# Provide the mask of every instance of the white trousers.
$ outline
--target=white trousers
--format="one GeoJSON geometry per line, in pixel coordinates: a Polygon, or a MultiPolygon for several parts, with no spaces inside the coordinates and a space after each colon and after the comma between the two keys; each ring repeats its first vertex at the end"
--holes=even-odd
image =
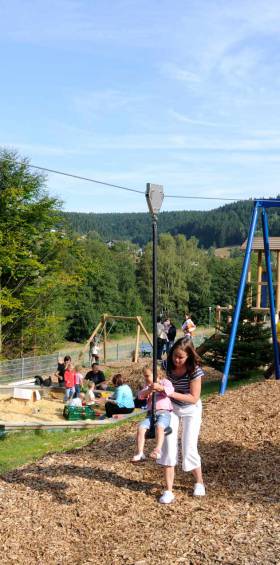
{"type": "Polygon", "coordinates": [[[202,411],[202,404],[200,399],[195,405],[190,404],[182,407],[177,406],[173,403],[173,408],[174,410],[171,415],[170,425],[172,429],[172,433],[165,438],[162,450],[162,455],[158,462],[160,464],[166,466],[173,466],[177,465],[178,459],[178,444],[179,424],[181,421],[182,427],[182,435],[181,439],[182,453],[182,467],[184,471],[191,471],[201,466],[201,460],[198,452],[197,445],[201,423],[202,411]]]}

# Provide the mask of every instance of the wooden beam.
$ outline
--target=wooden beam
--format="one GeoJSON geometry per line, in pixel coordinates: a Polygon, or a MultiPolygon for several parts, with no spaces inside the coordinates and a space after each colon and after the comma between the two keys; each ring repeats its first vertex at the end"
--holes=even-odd
{"type": "Polygon", "coordinates": [[[280,310],[280,251],[277,251],[277,266],[276,285],[276,312],[278,316],[278,314],[280,310]]]}
{"type": "Polygon", "coordinates": [[[262,276],[262,251],[258,251],[258,257],[257,276],[257,289],[256,304],[256,308],[260,308],[261,304],[261,296],[262,276]]]}
{"type": "Polygon", "coordinates": [[[150,337],[142,321],[141,317],[136,317],[138,318],[138,322],[141,327],[141,328],[143,332],[147,338],[149,342],[152,346],[153,348],[153,342],[150,337]]]}
{"type": "Polygon", "coordinates": [[[107,356],[107,335],[106,326],[107,316],[105,313],[103,317],[104,322],[103,337],[104,335],[103,342],[103,360],[104,364],[106,364],[107,356]]]}
{"type": "Polygon", "coordinates": [[[136,316],[113,316],[106,314],[103,315],[106,317],[106,320],[133,320],[137,321],[138,319],[138,317],[136,316]]]}
{"type": "Polygon", "coordinates": [[[139,350],[140,333],[141,327],[138,321],[137,326],[136,338],[135,353],[134,362],[136,363],[138,362],[139,350]]]}
{"type": "Polygon", "coordinates": [[[247,305],[248,307],[252,307],[252,275],[251,266],[251,262],[250,262],[248,270],[247,278],[248,290],[247,305]]]}

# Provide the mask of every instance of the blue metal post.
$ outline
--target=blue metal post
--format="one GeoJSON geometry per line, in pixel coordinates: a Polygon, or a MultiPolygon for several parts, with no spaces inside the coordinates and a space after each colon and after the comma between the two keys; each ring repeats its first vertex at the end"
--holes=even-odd
{"type": "Polygon", "coordinates": [[[270,252],[269,245],[269,240],[268,223],[266,211],[263,207],[262,212],[262,223],[263,231],[264,247],[266,263],[269,297],[270,307],[271,327],[272,331],[273,343],[274,356],[275,370],[276,379],[280,379],[279,356],[277,338],[276,327],[275,314],[274,297],[273,284],[271,262],[270,252]]]}
{"type": "Polygon", "coordinates": [[[248,237],[247,244],[238,291],[237,298],[230,335],[228,348],[225,363],[224,371],[220,387],[220,394],[223,396],[227,387],[228,378],[237,330],[239,319],[242,302],[243,298],[249,264],[252,245],[258,217],[258,212],[260,205],[259,201],[256,201],[253,209],[250,227],[248,237]]]}

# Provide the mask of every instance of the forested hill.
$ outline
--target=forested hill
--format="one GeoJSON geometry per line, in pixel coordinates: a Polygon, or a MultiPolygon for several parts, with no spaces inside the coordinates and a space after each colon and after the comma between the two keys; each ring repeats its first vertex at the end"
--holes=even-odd
{"type": "MultiPolygon", "coordinates": [[[[253,200],[246,200],[226,205],[210,211],[177,211],[160,213],[158,225],[159,233],[168,232],[173,235],[183,234],[188,238],[195,236],[199,241],[200,246],[207,248],[214,246],[221,247],[241,244],[247,236],[253,204],[253,200]]],[[[117,240],[124,239],[133,241],[141,246],[151,239],[151,221],[148,213],[84,213],[64,212],[65,215],[74,231],[83,234],[93,231],[97,232],[103,240],[117,240]]],[[[271,210],[269,215],[270,235],[280,235],[280,220],[279,213],[271,210]]]]}

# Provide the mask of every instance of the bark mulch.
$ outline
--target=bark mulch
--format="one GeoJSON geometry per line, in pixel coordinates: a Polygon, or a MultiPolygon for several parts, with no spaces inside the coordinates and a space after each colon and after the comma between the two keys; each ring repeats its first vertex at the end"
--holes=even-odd
{"type": "Polygon", "coordinates": [[[192,481],[190,476],[178,470],[175,489],[176,503],[162,507],[157,501],[162,485],[161,471],[153,461],[135,467],[129,461],[134,451],[136,422],[105,432],[87,447],[63,454],[49,455],[39,462],[8,473],[0,481],[1,526],[0,530],[1,564],[57,564],[147,565],[168,564],[247,564],[280,564],[280,515],[279,477],[280,459],[279,444],[280,436],[279,413],[280,384],[275,382],[256,383],[230,392],[223,397],[212,397],[205,404],[200,446],[208,497],[197,499],[192,498],[192,481]]]}

